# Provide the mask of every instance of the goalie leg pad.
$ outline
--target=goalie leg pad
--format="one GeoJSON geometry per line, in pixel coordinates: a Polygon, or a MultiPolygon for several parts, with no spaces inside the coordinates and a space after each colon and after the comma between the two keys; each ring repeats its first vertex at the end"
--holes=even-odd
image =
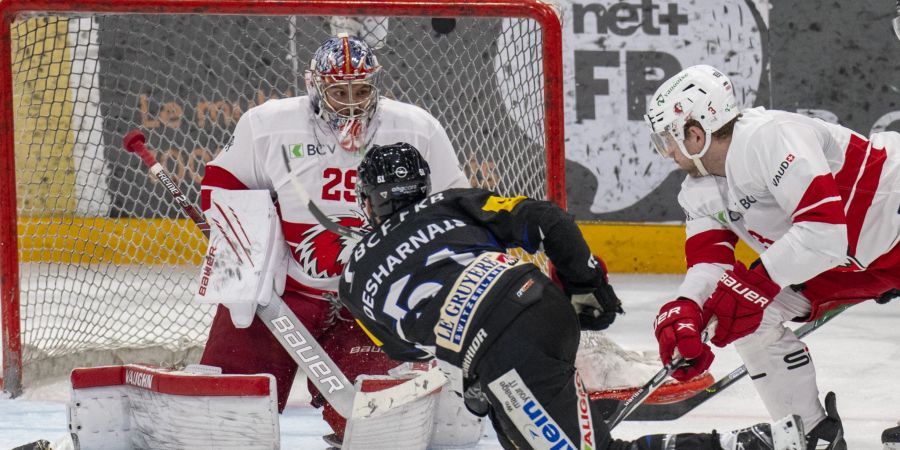
{"type": "Polygon", "coordinates": [[[69,428],[77,448],[95,449],[150,448],[225,448],[270,449],[279,447],[280,437],[274,378],[268,374],[246,375],[217,375],[213,373],[198,374],[134,365],[74,369],[71,375],[72,397],[68,406],[69,428]]]}
{"type": "Polygon", "coordinates": [[[444,362],[438,360],[438,366],[448,379],[448,382],[441,391],[436,402],[436,410],[434,416],[434,430],[429,449],[452,448],[456,449],[474,447],[479,441],[482,435],[484,427],[484,420],[470,412],[464,402],[462,375],[461,369],[444,362]]]}
{"type": "Polygon", "coordinates": [[[357,389],[353,415],[347,422],[342,449],[391,450],[423,450],[428,447],[433,432],[434,413],[439,391],[446,382],[446,377],[437,369],[426,363],[404,363],[386,376],[373,376],[363,375],[358,377],[355,385],[357,389]]]}

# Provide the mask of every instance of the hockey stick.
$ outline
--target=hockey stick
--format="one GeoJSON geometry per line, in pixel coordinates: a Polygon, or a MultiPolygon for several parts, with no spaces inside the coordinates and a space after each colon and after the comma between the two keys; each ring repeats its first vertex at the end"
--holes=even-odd
{"type": "MultiPolygon", "coordinates": [[[[621,403],[606,421],[610,430],[612,429],[632,414],[657,388],[661,386],[674,371],[687,363],[685,358],[681,357],[676,349],[675,358],[667,364],[646,383],[631,395],[628,399],[621,403]]],[[[716,318],[714,316],[702,333],[701,338],[704,343],[710,338],[717,324],[716,318]]]]}
{"type": "Polygon", "coordinates": [[[174,200],[197,225],[200,230],[208,237],[209,235],[209,225],[204,218],[180,191],[176,185],[168,175],[164,168],[146,148],[144,145],[145,141],[145,136],[138,130],[131,130],[123,139],[124,146],[129,152],[137,154],[147,166],[149,170],[163,185],[172,195],[174,200]]]}
{"type": "MultiPolygon", "coordinates": [[[[263,322],[308,377],[339,414],[349,418],[353,411],[354,393],[353,386],[308,330],[278,295],[272,295],[268,305],[257,307],[256,314],[263,322]]],[[[151,173],[161,180],[174,199],[185,211],[205,235],[209,238],[209,226],[204,217],[190,204],[155,158],[144,145],[146,137],[138,130],[131,130],[122,141],[128,152],[137,154],[150,169],[151,173]]]]}
{"type": "MultiPolygon", "coordinates": [[[[643,404],[624,420],[633,421],[661,421],[678,419],[698,406],[736,382],[748,374],[746,367],[742,365],[731,372],[723,378],[691,397],[674,403],[664,404],[643,404]]],[[[806,323],[793,331],[797,337],[802,338],[814,331],[853,305],[845,304],[825,312],[822,317],[814,321],[806,323]]]]}

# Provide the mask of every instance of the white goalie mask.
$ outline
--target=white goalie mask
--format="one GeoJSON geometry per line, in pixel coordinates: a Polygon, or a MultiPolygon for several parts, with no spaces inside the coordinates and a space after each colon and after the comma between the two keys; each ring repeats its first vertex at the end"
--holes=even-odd
{"type": "Polygon", "coordinates": [[[656,151],[664,157],[669,158],[677,150],[692,161],[702,175],[709,174],[699,159],[709,150],[712,134],[733,119],[739,114],[730,80],[718,70],[708,65],[696,65],[685,69],[663,83],[651,98],[645,119],[651,129],[651,141],[656,151]],[[697,154],[689,154],[683,143],[685,136],[684,128],[689,119],[698,122],[705,132],[706,137],[703,149],[697,154]]]}
{"type": "Polygon", "coordinates": [[[381,68],[374,53],[369,45],[360,39],[343,34],[325,40],[316,51],[306,72],[305,80],[312,107],[316,114],[323,119],[334,133],[341,146],[346,150],[356,152],[364,146],[369,124],[375,112],[378,100],[378,82],[381,68]]]}

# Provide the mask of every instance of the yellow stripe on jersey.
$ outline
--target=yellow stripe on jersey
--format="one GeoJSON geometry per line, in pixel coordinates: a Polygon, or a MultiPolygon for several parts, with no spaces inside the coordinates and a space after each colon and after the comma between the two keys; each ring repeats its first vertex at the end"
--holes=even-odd
{"type": "Polygon", "coordinates": [[[490,196],[486,201],[482,208],[485,211],[499,212],[502,210],[511,211],[519,203],[528,198],[524,196],[508,197],[490,196]]]}
{"type": "Polygon", "coordinates": [[[372,334],[359,319],[355,319],[355,320],[364,332],[378,347],[382,347],[383,346],[383,342],[381,341],[372,334]]]}

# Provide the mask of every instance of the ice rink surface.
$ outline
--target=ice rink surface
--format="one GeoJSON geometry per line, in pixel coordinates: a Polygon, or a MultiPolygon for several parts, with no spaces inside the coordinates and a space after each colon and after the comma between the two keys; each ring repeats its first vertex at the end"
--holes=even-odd
{"type": "MultiPolygon", "coordinates": [[[[881,448],[880,432],[900,419],[900,302],[883,305],[867,302],[846,311],[805,339],[816,365],[822,398],[829,389],[837,393],[838,410],[843,419],[849,450],[876,450],[881,448]]],[[[677,421],[663,422],[625,422],[612,432],[616,438],[634,438],[645,434],[675,432],[707,432],[712,429],[729,430],[768,420],[768,415],[749,381],[746,377],[677,421]]],[[[68,394],[66,381],[61,380],[44,386],[30,387],[23,396],[13,400],[0,398],[0,449],[6,449],[39,439],[57,440],[66,434],[65,402],[68,394]]],[[[606,333],[626,349],[642,351],[656,349],[656,343],[652,333],[651,323],[660,305],[671,297],[681,277],[673,275],[612,275],[611,281],[622,299],[626,311],[606,333]]],[[[308,395],[303,388],[306,383],[298,382],[288,406],[280,421],[283,449],[315,450],[328,448],[320,437],[330,432],[318,411],[308,406],[308,395]]],[[[717,350],[717,356],[711,370],[717,379],[742,364],[731,347],[717,350]]],[[[482,450],[501,449],[489,424],[485,435],[478,447],[482,450]]],[[[648,380],[633,380],[636,385],[648,380]]]]}

